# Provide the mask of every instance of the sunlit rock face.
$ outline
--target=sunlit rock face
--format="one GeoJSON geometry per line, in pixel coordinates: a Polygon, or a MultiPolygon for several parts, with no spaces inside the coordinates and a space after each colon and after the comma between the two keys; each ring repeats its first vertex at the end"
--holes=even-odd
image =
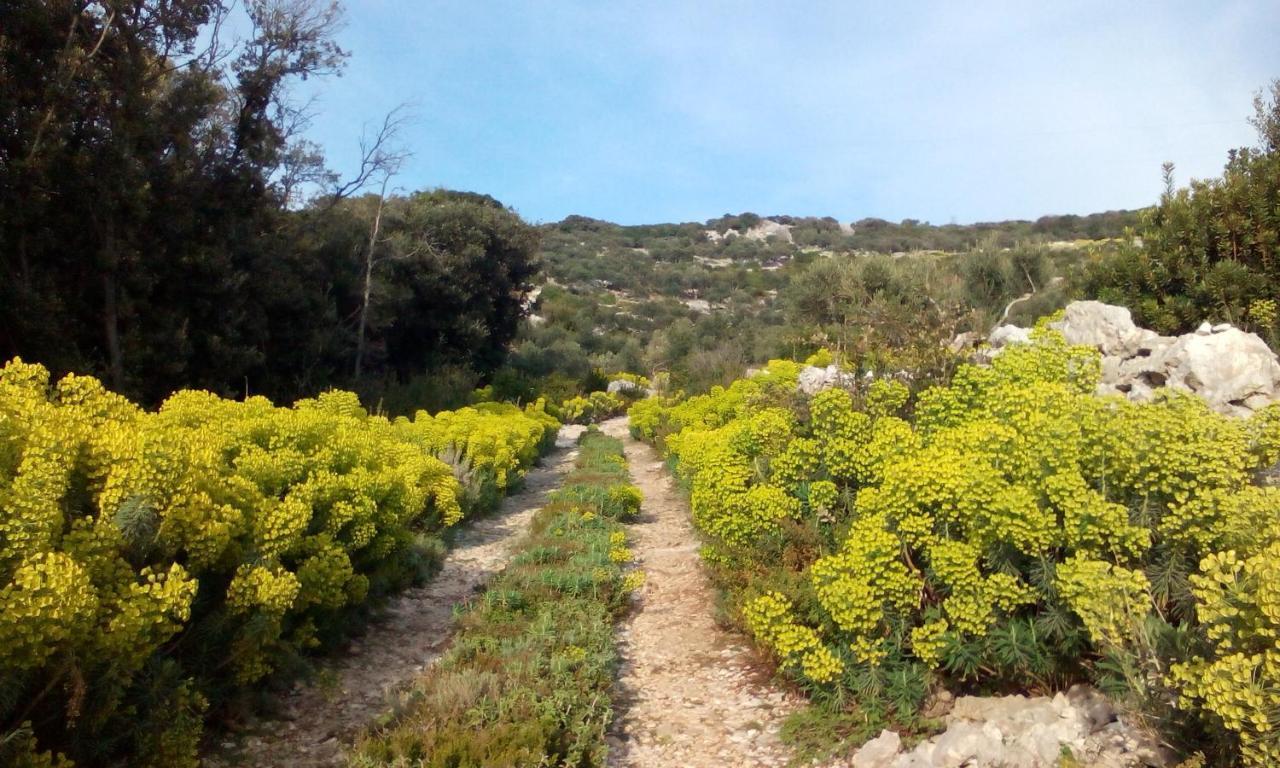
{"type": "MultiPolygon", "coordinates": [[[[1062,319],[1052,325],[1071,343],[1095,347],[1103,354],[1100,394],[1123,394],[1136,401],[1148,400],[1162,387],[1191,392],[1205,399],[1216,411],[1241,417],[1280,399],[1280,362],[1261,337],[1228,324],[1202,324],[1196,331],[1180,336],[1164,336],[1135,325],[1128,309],[1095,301],[1079,301],[1067,305],[1062,319]]],[[[995,329],[987,339],[993,355],[1007,345],[1029,342],[1029,330],[1008,324],[995,329]]]]}

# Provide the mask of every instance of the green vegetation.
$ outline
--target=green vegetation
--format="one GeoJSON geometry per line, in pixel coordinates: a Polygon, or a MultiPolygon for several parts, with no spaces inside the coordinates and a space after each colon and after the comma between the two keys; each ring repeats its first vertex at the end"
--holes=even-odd
{"type": "Polygon", "coordinates": [[[1253,123],[1259,132],[1258,146],[1230,150],[1221,178],[1193,180],[1188,188],[1174,189],[1171,163],[1165,166],[1166,190],[1157,206],[1142,215],[1140,227],[1142,246],[1130,246],[1089,266],[1084,291],[1105,301],[1130,306],[1138,322],[1165,333],[1187,332],[1203,321],[1229,322],[1258,331],[1273,344],[1280,340],[1275,299],[1280,291],[1280,79],[1255,99],[1253,123]]]}
{"type": "MultiPolygon", "coordinates": [[[[1280,405],[1243,420],[1216,414],[1194,396],[1172,393],[1146,404],[1094,396],[1101,360],[1095,349],[1068,346],[1059,334],[1040,327],[1035,344],[1006,349],[989,367],[962,365],[948,383],[912,392],[898,380],[880,378],[851,392],[832,388],[807,399],[795,393],[799,364],[775,360],[764,372],[699,397],[643,400],[631,409],[632,430],[662,445],[690,492],[694,522],[705,537],[704,558],[730,599],[734,617],[829,716],[806,716],[812,727],[838,733],[859,718],[866,726],[855,739],[889,722],[908,730],[926,727],[917,717],[929,693],[939,686],[963,692],[1050,691],[1088,680],[1122,696],[1134,712],[1182,750],[1204,752],[1214,764],[1274,765],[1280,754],[1273,726],[1280,708],[1272,683],[1280,670],[1273,585],[1280,537],[1274,514],[1280,492],[1252,484],[1256,472],[1280,460],[1280,405]]],[[[811,749],[813,739],[797,725],[792,734],[811,749]]]]}
{"type": "Polygon", "coordinates": [[[606,753],[605,732],[612,718],[611,696],[616,660],[612,624],[626,610],[628,594],[638,586],[642,573],[624,569],[631,557],[622,524],[638,515],[641,494],[630,482],[620,442],[592,430],[583,435],[575,469],[536,517],[529,536],[520,546],[509,566],[461,616],[453,647],[416,687],[393,724],[365,738],[352,762],[352,766],[422,766],[458,768],[512,768],[533,765],[604,766],[606,753]]]}
{"type": "MultiPolygon", "coordinates": [[[[403,116],[394,110],[365,141],[358,175],[341,180],[300,132],[307,116],[289,98],[293,84],[341,70],[340,6],[316,0],[249,0],[242,39],[225,49],[227,3],[216,0],[88,4],[53,0],[10,4],[0,11],[0,354],[0,502],[0,764],[47,768],[85,765],[194,766],[204,726],[307,672],[314,656],[356,632],[384,598],[431,573],[453,525],[493,506],[549,445],[560,420],[591,424],[629,409],[634,433],[662,447],[688,491],[705,558],[736,621],[814,701],[786,730],[806,756],[856,743],[887,723],[924,734],[921,705],[939,686],[965,692],[1050,691],[1084,680],[1102,686],[1181,751],[1215,765],[1280,765],[1280,491],[1255,484],[1256,473],[1280,461],[1280,405],[1234,420],[1187,396],[1163,393],[1149,404],[1094,397],[1101,360],[1041,326],[1032,344],[1007,348],[990,366],[971,365],[952,340],[1008,321],[1028,325],[1080,296],[1127,305],[1141,324],[1170,333],[1227,320],[1280,345],[1280,81],[1256,99],[1257,146],[1231,150],[1221,177],[1168,188],[1152,209],[966,225],[741,214],[694,222],[627,227],[577,216],[534,227],[489,195],[441,190],[388,193],[405,153],[394,145],[403,116]],[[845,371],[847,388],[799,394],[800,360],[845,371]]],[[[603,765],[615,658],[612,629],[642,575],[629,569],[624,525],[640,508],[618,442],[590,430],[566,485],[540,513],[511,566],[462,614],[456,643],[391,720],[361,743],[357,765],[603,765]]]]}
{"type": "Polygon", "coordinates": [[[20,356],[54,371],[96,375],[122,394],[155,405],[177,388],[203,388],[225,396],[259,394],[288,402],[335,386],[356,390],[372,403],[383,397],[401,412],[466,404],[413,386],[414,378],[451,366],[475,377],[488,375],[500,362],[523,312],[523,296],[536,272],[538,232],[489,196],[439,191],[401,197],[362,193],[391,176],[402,157],[394,148],[395,113],[377,136],[367,136],[360,175],[343,181],[324,167],[322,153],[295,133],[306,118],[291,101],[292,84],[340,70],[345,57],[332,38],[341,21],[340,6],[315,0],[246,2],[252,24],[233,48],[221,23],[231,7],[219,0],[99,5],[58,0],[9,4],[0,14],[0,216],[0,360],[20,356]]]}
{"type": "Polygon", "coordinates": [[[866,219],[846,228],[829,219],[743,214],[697,223],[626,227],[576,216],[543,228],[541,256],[547,278],[530,322],[521,328],[500,379],[521,383],[509,393],[592,391],[596,374],[630,369],[669,374],[672,386],[696,392],[733,381],[743,369],[774,357],[801,358],[825,344],[844,359],[875,368],[946,367],[937,350],[961,331],[984,331],[1004,316],[1008,304],[1028,293],[1031,297],[1014,305],[1007,319],[1026,322],[1064,305],[1081,263],[1119,248],[1119,238],[1139,220],[1136,213],[1121,212],[1085,217],[1046,217],[1034,222],[936,226],[910,221],[898,224],[866,219]],[[770,235],[756,229],[763,223],[775,226],[770,235]]]}
{"type": "Polygon", "coordinates": [[[0,649],[0,765],[194,766],[206,713],[221,714],[265,688],[306,671],[306,657],[349,637],[387,595],[427,577],[443,549],[441,536],[464,517],[491,507],[553,441],[559,423],[539,409],[492,404],[393,421],[366,413],[353,393],[332,391],[283,409],[260,397],[236,403],[199,390],[174,393],[157,411],[146,411],[87,377],[68,376],[51,386],[47,370],[15,360],[0,371],[0,649]]]}

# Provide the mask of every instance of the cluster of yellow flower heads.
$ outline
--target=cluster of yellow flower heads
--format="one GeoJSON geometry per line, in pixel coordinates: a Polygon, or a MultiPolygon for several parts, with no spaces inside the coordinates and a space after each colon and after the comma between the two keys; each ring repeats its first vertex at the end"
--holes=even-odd
{"type": "Polygon", "coordinates": [[[638,515],[643,501],[643,494],[639,488],[631,484],[616,484],[609,487],[605,494],[604,505],[619,519],[625,521],[632,519],[638,515]]]}
{"type": "Polygon", "coordinates": [[[621,530],[611,532],[609,543],[609,558],[611,562],[622,564],[630,562],[633,558],[633,553],[627,545],[627,539],[626,534],[621,530]]]}
{"type": "Polygon", "coordinates": [[[622,413],[628,405],[628,401],[618,394],[604,391],[594,391],[585,396],[576,396],[563,402],[560,407],[560,415],[565,423],[587,424],[603,420],[622,413]]]}
{"type": "Polygon", "coordinates": [[[1206,629],[1210,651],[1173,666],[1172,674],[1187,705],[1199,704],[1221,719],[1226,728],[1239,734],[1244,760],[1252,766],[1280,765],[1280,656],[1280,535],[1274,502],[1270,508],[1272,518],[1263,530],[1270,543],[1251,552],[1232,549],[1208,555],[1201,564],[1200,574],[1191,578],[1197,602],[1197,616],[1206,629]]]}
{"type": "Polygon", "coordinates": [[[773,652],[784,666],[797,669],[807,678],[817,683],[828,683],[841,675],[844,669],[839,657],[828,648],[812,628],[797,623],[792,617],[791,603],[780,593],[768,592],[746,603],[742,610],[744,621],[755,638],[773,652]]]}
{"type": "MultiPolygon", "coordinates": [[[[1095,395],[1101,372],[1100,355],[1090,348],[1072,346],[1042,322],[1030,344],[1006,347],[988,366],[962,365],[947,385],[924,389],[911,402],[907,387],[893,380],[876,381],[858,393],[829,389],[807,399],[795,393],[795,363],[773,362],[763,373],[700,397],[645,400],[632,408],[634,432],[663,446],[690,487],[694,521],[709,538],[705,557],[722,566],[762,553],[783,518],[837,519],[847,531],[842,542],[810,563],[804,576],[823,613],[819,627],[837,630],[824,639],[864,664],[881,664],[892,653],[907,653],[937,669],[952,642],[985,637],[997,624],[1060,605],[1072,612],[1097,651],[1134,646],[1138,626],[1152,617],[1182,616],[1209,651],[1194,659],[1166,659],[1187,706],[1204,709],[1240,737],[1244,759],[1252,766],[1280,764],[1280,544],[1280,491],[1253,485],[1255,472],[1280,460],[1280,405],[1243,419],[1222,416],[1192,395],[1168,391],[1147,404],[1095,395]],[[1178,596],[1154,588],[1147,573],[1172,558],[1202,566],[1193,580],[1194,612],[1169,609],[1178,596]],[[910,403],[911,420],[900,417],[910,403]]],[[[817,643],[817,629],[802,627],[785,596],[766,594],[746,603],[742,616],[757,638],[791,666],[817,643]]],[[[801,672],[817,683],[833,679],[801,672]]]]}
{"type": "Polygon", "coordinates": [[[226,611],[236,629],[226,659],[240,683],[249,684],[270,672],[277,654],[302,649],[328,612],[364,601],[372,576],[408,547],[414,535],[453,524],[463,517],[457,473],[485,472],[501,490],[535,460],[559,424],[537,405],[524,409],[498,403],[393,421],[366,413],[353,393],[330,392],[283,409],[260,397],[237,403],[199,390],[176,392],[155,412],[143,410],[88,377],[70,375],[53,384],[44,368],[14,360],[0,369],[0,649],[0,675],[32,674],[64,657],[109,667],[112,680],[127,679],[192,620],[193,601],[202,584],[223,585],[224,593],[201,596],[202,612],[226,611]]]}

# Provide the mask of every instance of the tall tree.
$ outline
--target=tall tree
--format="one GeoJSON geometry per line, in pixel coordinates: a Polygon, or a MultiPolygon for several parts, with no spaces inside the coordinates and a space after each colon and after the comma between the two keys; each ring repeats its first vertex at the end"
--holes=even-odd
{"type": "Polygon", "coordinates": [[[0,352],[42,360],[57,369],[103,373],[117,388],[152,400],[180,382],[224,390],[234,371],[248,371],[258,360],[261,329],[254,327],[255,291],[244,278],[260,255],[258,237],[278,226],[284,198],[275,178],[287,157],[286,94],[290,80],[336,70],[345,56],[331,39],[340,19],[339,6],[306,0],[254,0],[246,5],[253,32],[235,51],[220,48],[218,31],[229,7],[218,0],[101,0],[19,0],[0,6],[0,162],[0,352]]]}
{"type": "Polygon", "coordinates": [[[1274,298],[1280,291],[1280,79],[1256,97],[1251,122],[1258,130],[1258,145],[1230,150],[1221,177],[1192,181],[1187,188],[1175,188],[1171,163],[1165,166],[1166,189],[1157,206],[1146,213],[1140,230],[1141,242],[1090,266],[1082,290],[1105,301],[1129,305],[1139,322],[1163,332],[1185,332],[1205,320],[1243,323],[1280,341],[1274,298]]]}

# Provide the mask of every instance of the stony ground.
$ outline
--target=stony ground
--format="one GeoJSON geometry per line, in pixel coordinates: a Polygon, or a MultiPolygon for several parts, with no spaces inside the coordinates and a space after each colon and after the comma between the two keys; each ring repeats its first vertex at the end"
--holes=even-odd
{"type": "Polygon", "coordinates": [[[1086,768],[1137,768],[1168,767],[1176,759],[1151,736],[1124,721],[1105,696],[1084,685],[1051,696],[962,697],[933,703],[943,705],[946,730],[906,750],[897,734],[887,730],[860,748],[848,762],[854,768],[1052,768],[1071,765],[1086,768]]]}
{"type": "Polygon", "coordinates": [[[352,643],[346,655],[326,665],[314,684],[301,685],[279,702],[281,719],[253,724],[242,739],[229,739],[220,745],[222,753],[206,758],[206,765],[312,768],[345,764],[344,750],[363,728],[388,708],[397,692],[406,687],[446,650],[453,632],[455,607],[480,590],[507,562],[511,545],[526,532],[530,519],[576,458],[575,439],[581,428],[568,427],[562,431],[555,450],[526,475],[521,490],[505,499],[496,514],[465,524],[439,573],[424,586],[407,591],[392,601],[382,618],[371,626],[364,637],[352,643]]]}
{"type": "Polygon", "coordinates": [[[745,639],[718,626],[714,620],[715,591],[702,570],[686,501],[676,487],[655,450],[627,436],[625,421],[607,422],[604,431],[622,438],[634,481],[645,495],[640,520],[628,528],[637,562],[648,576],[635,611],[621,625],[618,637],[622,667],[618,687],[617,716],[610,737],[612,766],[641,768],[786,765],[791,756],[777,736],[782,720],[803,702],[769,684],[745,639]]]}

